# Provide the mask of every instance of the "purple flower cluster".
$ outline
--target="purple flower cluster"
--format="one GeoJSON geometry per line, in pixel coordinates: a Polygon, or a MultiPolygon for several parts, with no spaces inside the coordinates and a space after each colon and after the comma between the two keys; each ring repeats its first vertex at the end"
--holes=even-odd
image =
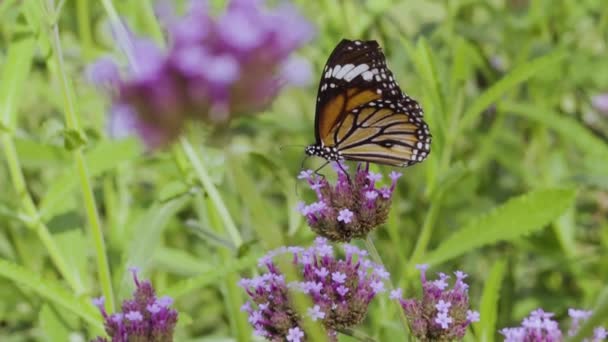
{"type": "Polygon", "coordinates": [[[479,312],[469,310],[468,286],[464,281],[467,275],[459,270],[455,272],[456,280],[452,288],[449,288],[448,279],[451,277],[443,273],[439,273],[439,279],[430,281],[426,279],[426,273],[427,265],[419,265],[418,268],[421,272],[421,278],[423,289],[422,299],[402,299],[401,289],[394,290],[391,294],[391,299],[399,299],[413,333],[417,338],[423,341],[446,341],[462,339],[466,332],[466,328],[472,323],[479,321],[479,312]]]}
{"type": "Polygon", "coordinates": [[[137,271],[132,269],[133,277],[136,287],[133,297],[133,299],[125,300],[122,305],[122,312],[116,313],[109,315],[104,308],[104,301],[103,297],[94,300],[94,304],[100,309],[105,321],[105,329],[110,339],[99,337],[92,341],[97,342],[143,342],[147,341],[168,342],[173,341],[173,332],[178,318],[178,314],[176,310],[170,308],[172,303],[172,299],[168,297],[157,298],[154,290],[149,281],[140,281],[137,276],[137,271]]]}
{"type": "Polygon", "coordinates": [[[240,284],[251,298],[242,308],[249,314],[249,321],[255,329],[256,333],[272,341],[288,341],[295,342],[304,341],[305,337],[299,323],[300,317],[289,301],[289,291],[300,291],[310,296],[314,305],[307,309],[306,314],[314,321],[321,321],[328,331],[330,338],[335,338],[335,332],[358,325],[365,317],[369,304],[377,294],[385,291],[384,282],[389,276],[385,269],[369,260],[366,252],[348,244],[343,246],[345,256],[341,258],[335,256],[333,248],[324,238],[318,237],[313,246],[307,249],[299,247],[284,247],[270,252],[260,260],[260,265],[268,268],[268,273],[249,279],[242,279],[240,284]],[[272,259],[276,257],[290,252],[303,280],[285,283],[284,276],[280,274],[272,259]]]}
{"type": "Polygon", "coordinates": [[[282,5],[271,9],[263,7],[263,0],[230,0],[226,9],[219,17],[212,17],[205,1],[192,0],[186,13],[180,17],[168,12],[172,11],[171,6],[166,6],[163,16],[168,32],[169,48],[164,51],[148,40],[132,38],[133,61],[132,70],[127,77],[121,78],[117,66],[107,59],[103,59],[90,68],[89,75],[95,81],[113,89],[114,101],[110,122],[110,133],[117,135],[134,132],[138,134],[150,148],[165,145],[179,135],[187,118],[213,123],[223,123],[236,116],[258,111],[267,105],[284,84],[305,85],[310,77],[310,67],[305,60],[291,57],[291,53],[313,37],[313,28],[292,6],[282,5]]]}
{"type": "MultiPolygon", "coordinates": [[[[524,318],[520,327],[504,328],[499,332],[505,337],[504,342],[560,342],[564,340],[562,331],[557,322],[553,319],[554,313],[546,312],[542,309],[538,309],[531,312],[529,316],[524,318]]],[[[571,308],[567,311],[571,319],[571,324],[567,335],[574,336],[580,327],[581,323],[590,317],[592,313],[591,311],[581,310],[571,308]]],[[[584,339],[587,341],[597,342],[606,340],[608,336],[608,331],[602,327],[598,327],[594,329],[594,336],[590,339],[584,339]]]]}
{"type": "Polygon", "coordinates": [[[385,222],[389,212],[396,183],[401,174],[393,171],[389,176],[392,182],[390,186],[379,187],[378,184],[382,178],[381,174],[369,171],[369,163],[364,167],[359,163],[352,182],[343,165],[333,164],[337,174],[337,181],[335,185],[331,185],[326,179],[315,174],[310,170],[302,171],[297,178],[306,180],[311,188],[316,193],[317,201],[310,204],[300,203],[298,209],[305,217],[308,224],[314,232],[333,241],[347,242],[354,238],[365,238],[369,232],[385,222]]]}

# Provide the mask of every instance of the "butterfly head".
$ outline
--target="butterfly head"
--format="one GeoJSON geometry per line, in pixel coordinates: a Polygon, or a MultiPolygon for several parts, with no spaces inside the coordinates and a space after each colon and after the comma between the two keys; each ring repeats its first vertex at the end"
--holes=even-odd
{"type": "Polygon", "coordinates": [[[339,150],[335,147],[324,146],[316,144],[311,144],[305,148],[305,153],[310,156],[317,156],[325,159],[329,161],[335,161],[342,160],[343,158],[339,150]]]}

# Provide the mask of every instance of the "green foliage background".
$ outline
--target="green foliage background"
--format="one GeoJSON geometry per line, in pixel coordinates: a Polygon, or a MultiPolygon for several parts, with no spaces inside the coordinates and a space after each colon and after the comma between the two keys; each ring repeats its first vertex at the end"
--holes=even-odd
{"type": "MultiPolygon", "coordinates": [[[[118,303],[133,290],[126,267],[138,265],[160,294],[174,296],[180,315],[176,341],[248,341],[252,336],[244,314],[238,310],[246,297],[234,284],[241,276],[254,274],[257,257],[279,244],[309,244],[314,237],[294,208],[297,202],[308,197],[304,185],[294,182],[303,157],[302,146],[312,142],[316,83],[305,89],[289,89],[280,94],[271,108],[257,116],[238,120],[219,132],[194,124],[188,141],[160,153],[145,154],[136,140],[110,141],[105,132],[107,97],[85,82],[84,67],[104,53],[126,60],[109,35],[108,1],[75,0],[62,2],[59,10],[53,12],[50,0],[5,0],[0,3],[0,161],[0,341],[80,341],[100,333],[103,321],[89,300],[112,287],[118,303]],[[99,259],[101,230],[104,238],[109,274],[99,259]],[[60,41],[53,41],[52,25],[57,19],[60,41]],[[59,64],[56,43],[62,47],[63,63],[59,64]]],[[[388,223],[374,234],[375,243],[396,285],[403,288],[406,298],[420,293],[415,263],[430,263],[433,271],[451,272],[460,269],[470,274],[472,306],[480,310],[482,318],[467,335],[466,340],[501,340],[496,329],[517,324],[531,310],[541,306],[563,321],[569,307],[595,309],[594,324],[608,324],[608,258],[608,117],[591,108],[591,96],[608,90],[608,8],[603,0],[458,0],[444,1],[385,0],[297,1],[297,5],[317,27],[317,38],[300,52],[314,63],[315,81],[331,49],[342,37],[378,40],[384,48],[391,68],[406,92],[421,102],[434,137],[431,156],[423,163],[404,170],[388,223]]],[[[361,330],[381,341],[406,340],[395,305],[387,300],[375,301],[361,330]]],[[[113,2],[118,14],[138,33],[162,40],[149,0],[122,0],[113,2]]],[[[210,1],[218,11],[224,2],[210,1]]]]}

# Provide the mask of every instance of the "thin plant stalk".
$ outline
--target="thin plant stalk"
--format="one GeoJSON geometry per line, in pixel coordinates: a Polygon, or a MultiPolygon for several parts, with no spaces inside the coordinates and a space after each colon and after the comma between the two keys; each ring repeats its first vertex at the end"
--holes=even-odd
{"type": "MultiPolygon", "coordinates": [[[[373,261],[386,269],[386,268],[378,252],[370,235],[368,235],[365,240],[365,244],[368,251],[373,261]]],[[[398,299],[395,299],[394,301],[398,307],[399,317],[400,315],[400,320],[406,332],[409,332],[409,326],[406,318],[400,303],[398,299]]],[[[395,288],[393,284],[391,279],[389,277],[388,282],[389,291],[393,291],[395,288]]]]}
{"type": "Polygon", "coordinates": [[[56,268],[72,289],[77,293],[84,293],[83,283],[77,281],[74,275],[70,272],[64,257],[44,222],[42,222],[39,212],[27,188],[24,175],[12,137],[7,133],[2,133],[2,144],[11,179],[14,189],[21,201],[21,205],[27,218],[25,224],[30,228],[34,230],[45,247],[47,252],[56,268]]]}
{"type": "Polygon", "coordinates": [[[231,238],[233,243],[237,249],[242,245],[242,239],[238,230],[228,210],[217,189],[213,183],[209,174],[202,161],[190,143],[186,138],[181,137],[180,142],[183,150],[186,156],[193,168],[204,189],[213,203],[219,215],[228,234],[231,238]]]}
{"type": "MultiPolygon", "coordinates": [[[[76,170],[80,183],[91,234],[93,238],[96,256],[98,277],[105,300],[106,309],[113,313],[115,306],[109,264],[107,257],[104,239],[96,203],[92,188],[88,167],[81,148],[74,148],[73,154],[76,165],[76,170]]],[[[55,4],[54,0],[48,0],[46,3],[48,12],[51,18],[55,18],[49,33],[54,57],[55,55],[55,70],[60,79],[66,125],[68,130],[76,133],[81,134],[77,115],[75,110],[73,90],[67,76],[60,39],[59,37],[58,18],[59,13],[54,13],[55,9],[55,4]]]]}

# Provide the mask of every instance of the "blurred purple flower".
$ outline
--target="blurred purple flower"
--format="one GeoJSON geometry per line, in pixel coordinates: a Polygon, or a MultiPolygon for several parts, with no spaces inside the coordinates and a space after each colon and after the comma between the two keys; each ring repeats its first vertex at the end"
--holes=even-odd
{"type": "MultiPolygon", "coordinates": [[[[235,117],[256,112],[266,107],[284,84],[300,86],[310,83],[310,65],[304,60],[291,56],[294,51],[312,38],[314,28],[291,6],[283,5],[268,9],[261,0],[231,0],[223,13],[216,17],[212,17],[203,1],[192,0],[186,13],[181,17],[176,16],[170,3],[162,3],[157,11],[167,28],[169,46],[165,52],[149,40],[130,37],[134,62],[129,73],[120,78],[117,67],[106,57],[88,68],[87,74],[92,81],[112,90],[113,108],[123,108],[112,112],[110,127],[115,131],[135,133],[141,137],[149,148],[161,147],[175,139],[181,132],[187,119],[200,120],[211,123],[223,123],[235,117]]],[[[117,39],[125,45],[124,39],[117,39]]]]}
{"type": "Polygon", "coordinates": [[[593,97],[592,100],[592,106],[598,111],[604,114],[608,114],[608,93],[602,93],[604,94],[599,94],[593,97]]]}
{"type": "Polygon", "coordinates": [[[104,318],[105,328],[106,332],[110,339],[99,337],[92,341],[97,342],[109,342],[151,341],[166,342],[173,341],[173,331],[178,319],[178,315],[177,311],[170,308],[172,301],[169,297],[157,298],[154,290],[148,281],[140,281],[137,276],[137,270],[132,268],[133,277],[136,287],[136,289],[133,295],[133,299],[125,300],[122,305],[122,312],[115,313],[110,315],[105,311],[103,297],[92,300],[94,304],[98,307],[104,318]]]}
{"type": "Polygon", "coordinates": [[[308,224],[314,232],[332,241],[347,242],[354,238],[365,238],[369,232],[385,222],[389,212],[396,183],[401,174],[396,172],[390,173],[391,185],[381,187],[377,184],[382,179],[382,175],[369,171],[369,165],[364,167],[359,163],[352,182],[346,173],[345,165],[333,164],[338,176],[336,184],[332,185],[323,177],[318,176],[310,170],[302,171],[297,178],[306,180],[312,190],[316,193],[317,201],[310,204],[300,203],[298,209],[305,217],[308,224]]]}
{"type": "Polygon", "coordinates": [[[439,273],[439,279],[432,281],[426,279],[427,265],[418,265],[417,267],[421,272],[421,278],[423,289],[422,299],[402,299],[400,289],[393,291],[390,297],[394,299],[399,299],[413,333],[417,338],[423,341],[442,341],[459,340],[463,338],[467,328],[471,323],[479,321],[479,312],[469,310],[468,286],[464,281],[467,275],[460,271],[455,272],[456,280],[452,288],[448,289],[449,285],[447,281],[450,277],[443,273],[439,273]]]}
{"type": "MultiPolygon", "coordinates": [[[[538,309],[531,312],[528,317],[523,319],[521,326],[509,328],[504,328],[499,331],[505,338],[504,342],[560,342],[564,340],[564,334],[560,328],[558,323],[553,318],[554,314],[550,312],[546,312],[542,309],[538,309]]],[[[568,335],[573,336],[577,333],[581,323],[590,317],[592,313],[591,311],[580,310],[571,308],[567,311],[571,319],[571,324],[568,330],[568,335]]],[[[590,339],[586,339],[583,341],[598,342],[606,340],[608,334],[605,328],[601,327],[594,328],[594,336],[590,339]]]]}
{"type": "Polygon", "coordinates": [[[384,281],[390,276],[383,268],[369,260],[366,252],[348,244],[343,246],[345,254],[343,258],[334,256],[333,248],[324,238],[318,237],[313,246],[307,249],[299,247],[284,247],[269,253],[260,259],[260,265],[268,267],[268,273],[250,279],[244,278],[239,282],[251,299],[243,306],[243,310],[249,314],[249,321],[255,329],[256,333],[272,341],[280,341],[291,338],[295,340],[303,339],[303,333],[300,327],[300,317],[296,312],[289,300],[289,291],[301,291],[311,297],[314,305],[305,312],[314,321],[322,321],[332,341],[336,330],[351,328],[361,323],[365,317],[369,304],[377,294],[384,291],[384,281]],[[273,258],[291,252],[295,264],[301,273],[302,281],[294,281],[286,284],[285,280],[274,263],[273,258]]]}

